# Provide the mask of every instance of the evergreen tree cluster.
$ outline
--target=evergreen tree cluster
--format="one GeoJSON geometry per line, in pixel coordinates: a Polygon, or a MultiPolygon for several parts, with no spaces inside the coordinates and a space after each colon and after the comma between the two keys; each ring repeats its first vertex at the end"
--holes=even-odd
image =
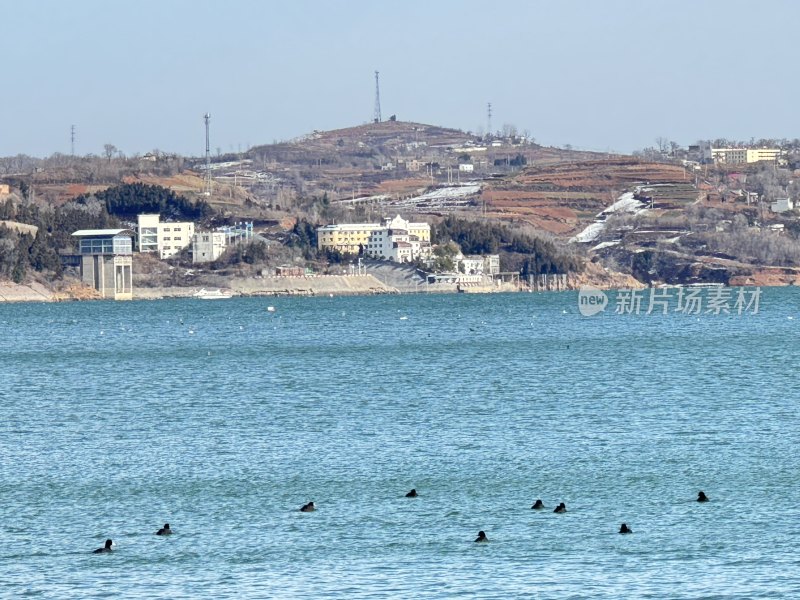
{"type": "Polygon", "coordinates": [[[451,240],[457,243],[464,254],[493,254],[500,253],[504,263],[503,268],[510,270],[522,270],[523,275],[567,273],[581,270],[582,266],[577,258],[551,241],[531,236],[514,230],[503,224],[462,219],[450,215],[437,225],[432,226],[432,240],[441,244],[451,240]]]}
{"type": "Polygon", "coordinates": [[[168,188],[136,182],[112,187],[94,194],[80,196],[75,200],[79,203],[84,203],[93,198],[103,202],[108,213],[125,220],[135,220],[138,214],[147,213],[159,213],[164,220],[186,220],[191,221],[200,220],[212,216],[214,212],[210,205],[204,200],[193,201],[177,194],[168,188]]]}
{"type": "Polygon", "coordinates": [[[285,244],[288,246],[298,248],[303,252],[303,256],[308,260],[312,259],[317,253],[317,226],[304,219],[300,218],[296,222],[289,234],[285,244]]]}
{"type": "Polygon", "coordinates": [[[19,284],[30,270],[41,272],[50,272],[58,277],[62,272],[62,265],[58,254],[59,250],[72,248],[75,244],[71,234],[78,229],[113,228],[121,227],[119,222],[108,214],[102,205],[96,202],[83,205],[69,203],[57,208],[42,206],[26,201],[16,202],[10,198],[0,204],[0,220],[14,221],[37,226],[38,230],[35,236],[25,233],[19,233],[16,229],[0,225],[0,277],[11,279],[19,284]]]}

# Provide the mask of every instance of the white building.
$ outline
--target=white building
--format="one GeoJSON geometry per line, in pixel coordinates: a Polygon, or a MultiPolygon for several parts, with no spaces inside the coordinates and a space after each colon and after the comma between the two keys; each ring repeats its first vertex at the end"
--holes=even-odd
{"type": "Polygon", "coordinates": [[[483,256],[476,255],[466,256],[457,257],[457,267],[459,272],[470,275],[478,275],[483,274],[485,261],[483,256]]]}
{"type": "Polygon", "coordinates": [[[403,219],[399,215],[392,219],[386,219],[381,227],[371,230],[364,253],[368,256],[389,260],[400,263],[413,261],[417,258],[426,258],[430,256],[431,249],[430,242],[430,225],[426,223],[413,223],[403,219]]]}
{"type": "Polygon", "coordinates": [[[474,165],[470,163],[460,163],[459,166],[459,171],[462,172],[467,172],[469,173],[474,172],[474,165]]]}
{"type": "Polygon", "coordinates": [[[159,214],[139,214],[138,219],[137,238],[139,252],[156,252],[161,259],[166,259],[176,254],[191,244],[195,226],[193,222],[181,222],[177,223],[161,222],[159,214]]]}
{"type": "Polygon", "coordinates": [[[491,276],[499,273],[499,255],[470,255],[466,256],[459,254],[454,257],[454,261],[458,272],[468,275],[487,275],[491,276]]]}
{"type": "Polygon", "coordinates": [[[500,258],[499,254],[493,254],[484,256],[484,273],[488,275],[493,276],[500,272],[500,258]]]}
{"type": "Polygon", "coordinates": [[[328,225],[317,229],[318,248],[334,250],[348,254],[362,253],[367,256],[401,262],[410,262],[418,257],[427,258],[430,254],[430,224],[425,222],[409,222],[398,215],[392,219],[386,219],[380,224],[373,223],[328,225]]]}
{"type": "Polygon", "coordinates": [[[772,212],[779,213],[790,211],[794,209],[794,204],[792,200],[788,198],[778,198],[773,202],[772,202],[770,207],[772,212]]]}
{"type": "Polygon", "coordinates": [[[779,148],[710,148],[711,158],[718,164],[746,164],[764,161],[777,162],[783,157],[783,151],[779,148]]]}
{"type": "Polygon", "coordinates": [[[218,232],[199,232],[194,234],[192,238],[192,255],[193,263],[199,263],[212,262],[218,259],[223,254],[227,247],[227,237],[225,233],[217,231],[218,232]]]}

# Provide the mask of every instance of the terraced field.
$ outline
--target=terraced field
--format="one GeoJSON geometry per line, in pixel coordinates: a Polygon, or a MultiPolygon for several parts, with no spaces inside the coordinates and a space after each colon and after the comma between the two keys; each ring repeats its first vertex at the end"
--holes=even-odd
{"type": "Polygon", "coordinates": [[[487,182],[481,196],[488,216],[506,220],[521,220],[558,235],[572,235],[594,219],[597,214],[610,205],[625,191],[643,183],[659,207],[667,209],[684,207],[696,199],[696,191],[686,180],[687,175],[683,167],[676,165],[641,161],[634,158],[614,156],[607,159],[596,159],[532,166],[513,176],[487,182]]]}

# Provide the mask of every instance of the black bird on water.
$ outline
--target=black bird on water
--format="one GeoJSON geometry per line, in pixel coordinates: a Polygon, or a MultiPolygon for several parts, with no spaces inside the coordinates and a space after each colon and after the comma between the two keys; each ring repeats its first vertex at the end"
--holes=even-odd
{"type": "Polygon", "coordinates": [[[299,510],[302,512],[311,512],[315,511],[315,506],[313,501],[302,506],[299,510]]]}
{"type": "Polygon", "coordinates": [[[482,530],[478,532],[478,536],[475,540],[476,543],[480,543],[487,542],[489,541],[484,531],[483,532],[482,530]]]}
{"type": "Polygon", "coordinates": [[[412,489],[404,496],[408,498],[413,498],[418,496],[416,489],[412,489]]]}
{"type": "Polygon", "coordinates": [[[622,534],[626,534],[633,533],[633,531],[628,527],[626,523],[622,523],[620,527],[619,533],[622,534]]]}
{"type": "Polygon", "coordinates": [[[705,502],[709,501],[709,499],[703,491],[699,491],[698,495],[697,502],[705,502]]]}
{"type": "Polygon", "coordinates": [[[563,513],[567,512],[566,506],[564,502],[562,502],[554,509],[553,513],[563,513]]]}
{"type": "Polygon", "coordinates": [[[531,509],[536,510],[540,510],[545,508],[545,507],[541,499],[537,499],[533,505],[532,505],[531,509]]]}
{"type": "Polygon", "coordinates": [[[106,539],[104,547],[95,549],[92,553],[107,553],[112,552],[112,548],[111,547],[113,543],[114,542],[110,539],[106,539]]]}
{"type": "Polygon", "coordinates": [[[169,523],[165,523],[163,527],[159,529],[156,533],[156,535],[171,535],[173,532],[170,527],[169,523]]]}

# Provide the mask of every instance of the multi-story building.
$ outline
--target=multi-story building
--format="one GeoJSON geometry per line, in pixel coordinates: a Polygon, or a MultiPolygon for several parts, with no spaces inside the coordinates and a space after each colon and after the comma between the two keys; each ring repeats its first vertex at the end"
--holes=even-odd
{"type": "Polygon", "coordinates": [[[457,271],[469,275],[483,275],[492,276],[499,273],[499,255],[471,255],[465,256],[460,253],[454,257],[457,271]]]}
{"type": "Polygon", "coordinates": [[[381,223],[329,225],[317,229],[319,249],[331,249],[350,254],[358,254],[400,262],[409,262],[419,257],[427,257],[430,253],[430,224],[423,222],[410,222],[398,216],[392,219],[386,219],[381,223]]]}
{"type": "Polygon", "coordinates": [[[715,163],[722,164],[739,164],[752,163],[762,161],[769,161],[774,162],[780,160],[783,155],[783,151],[779,148],[710,148],[711,157],[715,163]]]}
{"type": "Polygon", "coordinates": [[[777,162],[782,156],[782,150],[778,148],[758,148],[754,149],[747,149],[747,155],[746,159],[747,163],[751,163],[755,162],[764,161],[777,162]]]}
{"type": "Polygon", "coordinates": [[[156,252],[161,259],[166,259],[176,254],[191,244],[195,229],[194,222],[160,222],[160,214],[139,214],[138,218],[137,239],[139,252],[156,252]]]}
{"type": "Polygon", "coordinates": [[[493,254],[484,256],[484,273],[488,275],[493,276],[500,272],[500,256],[497,254],[493,254]]]}
{"type": "Polygon", "coordinates": [[[371,234],[375,229],[379,229],[382,226],[378,224],[364,223],[366,224],[351,224],[329,225],[324,226],[317,229],[318,247],[321,250],[326,249],[335,250],[345,254],[358,254],[364,251],[368,243],[371,234]]]}
{"type": "Polygon", "coordinates": [[[714,162],[720,164],[743,164],[747,162],[747,153],[749,151],[745,148],[711,148],[711,156],[714,162]]]}
{"type": "Polygon", "coordinates": [[[212,232],[204,231],[194,233],[191,238],[193,263],[211,262],[220,258],[227,248],[253,238],[253,222],[239,222],[230,226],[220,227],[212,232]]]}
{"type": "Polygon", "coordinates": [[[218,259],[224,252],[227,247],[227,239],[225,232],[216,231],[214,232],[201,232],[195,233],[192,237],[192,257],[193,263],[197,263],[212,262],[218,259]]]}

